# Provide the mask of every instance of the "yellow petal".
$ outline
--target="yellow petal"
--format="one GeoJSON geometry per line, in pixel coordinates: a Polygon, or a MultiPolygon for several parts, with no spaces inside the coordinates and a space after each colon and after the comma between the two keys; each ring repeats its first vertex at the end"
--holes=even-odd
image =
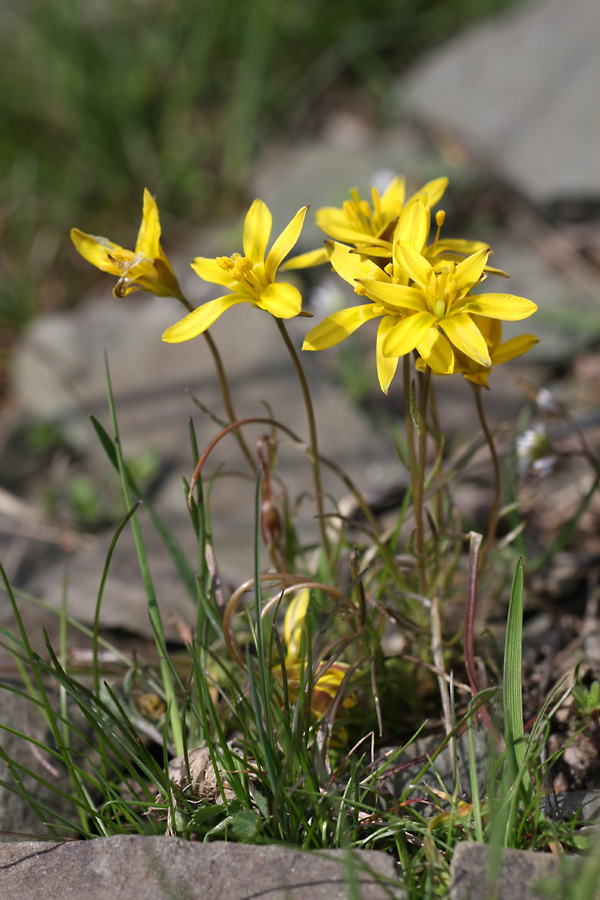
{"type": "Polygon", "coordinates": [[[376,347],[376,355],[377,371],[380,387],[384,394],[387,394],[392,380],[396,372],[399,360],[399,357],[386,357],[383,353],[383,342],[397,321],[396,316],[384,316],[381,321],[378,328],[376,347]]]}
{"type": "Polygon", "coordinates": [[[112,258],[113,254],[128,254],[129,258],[133,259],[134,255],[131,251],[127,251],[103,237],[86,234],[78,229],[73,228],[70,233],[71,239],[75,247],[82,257],[102,271],[110,274],[119,276],[123,275],[123,269],[116,266],[112,258]]]}
{"type": "Polygon", "coordinates": [[[160,247],[161,225],[160,227],[158,208],[155,199],[146,188],[143,199],[143,214],[142,221],[137,238],[135,251],[150,259],[161,256],[160,247]]]}
{"type": "Polygon", "coordinates": [[[369,259],[361,257],[344,244],[327,241],[324,246],[329,256],[329,260],[336,273],[356,290],[358,286],[357,282],[361,279],[384,279],[389,281],[389,277],[384,273],[382,269],[369,259]]]}
{"type": "Polygon", "coordinates": [[[426,242],[430,228],[430,212],[420,199],[408,204],[403,210],[399,218],[394,235],[393,241],[403,241],[408,243],[420,252],[421,252],[426,242]]]}
{"type": "Polygon", "coordinates": [[[533,314],[537,309],[536,304],[525,298],[509,294],[495,293],[488,293],[480,295],[470,295],[460,303],[460,311],[467,312],[508,321],[515,321],[523,319],[533,314]]]}
{"type": "Polygon", "coordinates": [[[201,279],[208,282],[222,285],[234,290],[234,282],[228,270],[220,266],[216,259],[208,258],[196,257],[191,264],[191,267],[201,279]]]}
{"type": "Polygon", "coordinates": [[[428,307],[425,298],[419,289],[389,282],[369,280],[360,281],[369,296],[380,301],[390,308],[401,310],[427,311],[428,307]]]}
{"type": "Polygon", "coordinates": [[[299,210],[288,225],[275,241],[265,261],[265,270],[268,280],[273,281],[276,273],[280,265],[289,252],[295,245],[299,237],[307,211],[309,207],[305,206],[299,210]]]}
{"type": "Polygon", "coordinates": [[[338,241],[358,245],[371,244],[385,246],[390,243],[373,236],[366,228],[362,230],[353,227],[349,224],[344,210],[333,207],[325,207],[318,210],[316,216],[316,224],[328,235],[338,241]]]}
{"type": "Polygon", "coordinates": [[[421,342],[420,340],[416,347],[417,351],[423,360],[432,370],[434,374],[441,375],[446,375],[451,374],[454,370],[455,356],[449,341],[437,328],[431,327],[421,342]]]}
{"type": "Polygon", "coordinates": [[[329,257],[325,248],[321,248],[301,254],[286,261],[280,267],[280,271],[285,271],[308,268],[314,267],[328,262],[329,257]]]}
{"type": "Polygon", "coordinates": [[[481,280],[489,253],[489,248],[484,248],[471,255],[456,266],[455,275],[455,279],[456,285],[460,292],[465,294],[481,280]]]}
{"type": "Polygon", "coordinates": [[[255,263],[264,261],[266,249],[270,236],[272,224],[272,217],[267,205],[257,198],[252,204],[245,218],[243,238],[244,255],[255,263]]]}
{"type": "Polygon", "coordinates": [[[478,371],[467,371],[463,372],[463,376],[468,382],[479,385],[487,389],[489,388],[488,383],[488,377],[491,372],[489,368],[480,367],[478,371]]]}
{"type": "Polygon", "coordinates": [[[448,185],[449,181],[448,177],[441,177],[430,181],[426,184],[410,198],[409,202],[415,199],[420,198],[426,206],[431,207],[435,206],[439,201],[443,195],[448,185]]]}
{"type": "Polygon", "coordinates": [[[398,214],[405,202],[405,179],[402,177],[396,177],[390,183],[382,195],[380,203],[383,217],[391,221],[398,214]]]}
{"type": "Polygon", "coordinates": [[[412,314],[402,318],[394,325],[387,337],[383,342],[382,349],[385,356],[396,357],[403,356],[413,350],[424,337],[437,320],[433,314],[424,311],[412,314]]]}
{"type": "Polygon", "coordinates": [[[310,601],[310,594],[308,588],[299,592],[289,605],[284,620],[284,638],[286,646],[286,668],[299,659],[300,654],[301,636],[310,601]]]}
{"type": "Polygon", "coordinates": [[[502,324],[500,320],[469,313],[471,318],[483,336],[489,348],[490,354],[493,358],[495,349],[500,346],[502,339],[502,324]]]}
{"type": "Polygon", "coordinates": [[[166,330],[162,336],[162,340],[169,343],[177,343],[189,340],[199,335],[212,325],[221,314],[234,305],[244,302],[249,302],[253,299],[247,295],[243,297],[232,295],[228,295],[205,303],[166,330]]]}
{"type": "Polygon", "coordinates": [[[341,342],[366,322],[381,315],[381,309],[370,303],[366,305],[354,307],[334,313],[327,317],[309,332],[304,341],[302,349],[315,351],[329,348],[341,342]]]}
{"type": "Polygon", "coordinates": [[[423,288],[427,288],[433,269],[425,257],[424,257],[408,243],[401,241],[397,241],[394,245],[394,261],[408,274],[410,278],[423,288]]]}
{"type": "Polygon", "coordinates": [[[472,241],[461,239],[441,239],[436,244],[435,256],[439,256],[445,253],[452,253],[464,257],[470,256],[479,251],[489,249],[488,244],[480,241],[472,241]]]}
{"type": "Polygon", "coordinates": [[[485,339],[469,315],[465,313],[461,313],[441,319],[439,324],[450,342],[469,357],[484,366],[491,367],[491,361],[485,339]]]}
{"type": "Polygon", "coordinates": [[[519,356],[529,351],[535,344],[539,343],[539,339],[533,335],[528,334],[512,338],[501,345],[492,355],[493,366],[503,363],[519,356]]]}
{"type": "Polygon", "coordinates": [[[302,297],[297,288],[287,283],[274,283],[267,286],[260,295],[260,300],[256,305],[267,311],[276,317],[286,319],[297,316],[301,312],[302,302],[302,297]]]}

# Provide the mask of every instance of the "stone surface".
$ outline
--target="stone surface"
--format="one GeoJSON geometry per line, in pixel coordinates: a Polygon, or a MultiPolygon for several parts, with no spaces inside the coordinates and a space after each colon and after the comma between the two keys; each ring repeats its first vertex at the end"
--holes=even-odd
{"type": "Polygon", "coordinates": [[[543,886],[544,882],[559,893],[550,893],[554,897],[565,897],[567,886],[574,876],[579,860],[572,856],[558,858],[554,855],[509,849],[499,850],[497,857],[487,845],[463,842],[456,847],[452,861],[449,900],[489,900],[492,896],[497,900],[539,900],[548,895],[543,886]]]}
{"type": "Polygon", "coordinates": [[[449,128],[465,140],[483,161],[530,199],[545,205],[573,199],[587,201],[600,199],[600,107],[596,99],[600,77],[600,58],[597,49],[600,38],[600,7],[595,0],[546,0],[520,5],[462,34],[423,58],[400,86],[401,101],[406,111],[428,124],[449,128]]]}
{"type": "Polygon", "coordinates": [[[342,900],[356,896],[347,885],[350,879],[358,888],[358,896],[364,900],[386,900],[405,896],[396,882],[394,860],[382,853],[362,851],[350,857],[340,851],[309,854],[279,846],[250,846],[220,842],[206,844],[189,842],[173,837],[118,836],[82,842],[12,844],[0,848],[0,897],[12,900],[79,900],[104,900],[108,896],[126,900],[254,900],[342,900]]]}
{"type": "Polygon", "coordinates": [[[373,183],[382,191],[395,175],[405,175],[409,189],[415,190],[428,180],[446,174],[444,163],[423,135],[406,123],[399,127],[391,128],[383,132],[367,130],[357,139],[350,141],[344,139],[344,134],[336,134],[335,124],[326,136],[295,143],[291,146],[276,146],[259,159],[250,178],[249,194],[261,197],[273,212],[275,219],[284,225],[300,207],[310,203],[311,208],[304,224],[297,248],[291,255],[321,246],[325,234],[315,225],[314,212],[321,207],[329,205],[340,206],[347,198],[351,188],[357,188],[362,195],[368,197],[373,183]]]}

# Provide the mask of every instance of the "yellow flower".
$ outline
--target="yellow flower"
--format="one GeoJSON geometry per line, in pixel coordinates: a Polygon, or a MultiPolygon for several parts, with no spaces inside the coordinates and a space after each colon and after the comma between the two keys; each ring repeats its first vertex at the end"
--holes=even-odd
{"type": "Polygon", "coordinates": [[[437,374],[449,374],[455,371],[455,352],[459,351],[477,367],[487,371],[493,365],[486,340],[472,316],[516,321],[531,315],[538,307],[527,299],[506,294],[471,295],[470,290],[483,278],[489,252],[487,248],[479,250],[457,265],[454,261],[437,260],[434,267],[413,245],[423,244],[423,204],[415,203],[400,216],[394,243],[394,261],[383,270],[370,259],[359,256],[343,244],[325,242],[331,264],[336,272],[371,302],[336,312],[326,318],[307,334],[303,346],[304,350],[322,350],[340,343],[367,321],[381,317],[377,335],[376,355],[378,376],[383,393],[387,393],[397,367],[399,358],[415,348],[424,361],[437,374]],[[410,237],[410,243],[401,238],[410,237]]]}
{"type": "MultiPolygon", "coordinates": [[[[526,353],[539,342],[538,338],[531,334],[521,335],[502,343],[502,325],[499,320],[473,315],[472,318],[482,334],[488,347],[492,368],[526,353]]],[[[462,374],[467,381],[489,388],[487,380],[492,370],[480,365],[459,351],[455,351],[455,364],[454,371],[462,374]]],[[[419,360],[416,367],[420,368],[419,364],[423,360],[419,360]]]]}
{"type": "MultiPolygon", "coordinates": [[[[316,212],[316,223],[327,235],[337,241],[351,245],[370,256],[380,256],[391,258],[392,238],[399,217],[405,208],[419,199],[425,207],[435,206],[441,198],[448,184],[448,177],[439,178],[429,182],[405,201],[406,188],[404,178],[396,177],[381,196],[374,186],[371,193],[372,205],[361,199],[357,189],[351,189],[351,200],[345,201],[342,207],[323,207],[316,212]]],[[[301,255],[288,261],[283,268],[287,270],[314,266],[327,262],[328,258],[326,249],[318,249],[301,255]]]]}
{"type": "Polygon", "coordinates": [[[535,304],[524,298],[503,293],[471,294],[470,290],[483,279],[489,250],[480,250],[458,264],[452,261],[433,267],[425,257],[404,241],[397,241],[394,246],[395,260],[414,284],[409,286],[373,280],[361,281],[369,297],[389,307],[406,311],[390,328],[382,343],[382,352],[385,357],[398,358],[415,349],[436,374],[449,374],[455,370],[454,351],[458,350],[483,368],[490,369],[492,362],[486,341],[473,318],[473,314],[494,319],[514,321],[529,317],[537,308],[535,304]]]}
{"type": "Polygon", "coordinates": [[[199,257],[194,260],[192,267],[202,280],[225,286],[231,293],[203,304],[180,321],[167,329],[163,335],[163,341],[177,343],[192,339],[210,327],[221,314],[231,307],[240,303],[249,303],[279,318],[292,318],[301,312],[302,297],[293,285],[275,282],[276,273],[283,260],[297,242],[308,207],[301,208],[276,240],[265,258],[266,248],[271,234],[272,220],[269,208],[257,198],[246,215],[243,234],[243,254],[235,253],[230,257],[219,257],[212,259],[199,257]]]}
{"type": "Polygon", "coordinates": [[[103,237],[90,235],[75,228],[71,229],[71,238],[78,252],[89,262],[101,270],[120,278],[113,291],[115,296],[123,297],[137,290],[143,290],[159,296],[170,296],[181,300],[181,291],[175,274],[160,244],[161,229],[156,201],[145,188],[143,203],[143,216],[136,243],[135,251],[126,250],[103,237]]]}
{"type": "MultiPolygon", "coordinates": [[[[284,639],[286,647],[285,667],[289,696],[293,703],[296,699],[303,679],[303,661],[301,657],[301,644],[310,597],[309,590],[305,589],[299,592],[287,609],[284,621],[284,639]]],[[[339,661],[329,662],[325,659],[319,665],[315,674],[311,695],[311,710],[316,717],[324,714],[336,696],[349,668],[347,664],[339,661]]],[[[281,666],[277,665],[272,670],[276,679],[281,682],[283,678],[281,666]]],[[[356,701],[350,697],[345,697],[341,707],[348,708],[354,705],[356,701]]]]}

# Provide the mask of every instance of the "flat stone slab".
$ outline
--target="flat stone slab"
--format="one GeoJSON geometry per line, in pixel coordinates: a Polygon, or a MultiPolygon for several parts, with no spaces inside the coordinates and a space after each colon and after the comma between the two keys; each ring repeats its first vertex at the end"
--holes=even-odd
{"type": "Polygon", "coordinates": [[[450,900],[488,900],[492,896],[497,900],[539,900],[548,896],[559,897],[566,896],[565,891],[582,861],[573,855],[557,856],[549,854],[510,849],[501,850],[497,859],[488,845],[464,842],[456,846],[451,867],[450,900]],[[548,886],[555,888],[563,884],[563,893],[548,893],[548,886]]]}
{"type": "Polygon", "coordinates": [[[104,900],[107,896],[127,900],[261,900],[344,900],[358,895],[363,900],[383,900],[406,897],[396,880],[394,859],[379,852],[359,851],[349,855],[342,851],[307,853],[275,845],[255,846],[218,842],[208,844],[190,842],[174,837],[149,837],[120,835],[89,841],[58,843],[19,843],[0,847],[0,896],[14,900],[79,900],[104,900]],[[359,889],[354,893],[350,883],[359,889]]]}
{"type": "Polygon", "coordinates": [[[401,95],[404,108],[425,123],[450,128],[502,176],[535,202],[547,205],[573,199],[588,201],[600,198],[600,106],[597,99],[600,80],[600,7],[596,0],[546,0],[520,5],[460,35],[423,58],[402,82],[401,95]]]}

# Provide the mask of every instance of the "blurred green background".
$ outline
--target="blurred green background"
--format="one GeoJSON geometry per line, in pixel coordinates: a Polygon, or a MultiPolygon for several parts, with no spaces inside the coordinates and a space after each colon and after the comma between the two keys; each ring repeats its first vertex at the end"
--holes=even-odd
{"type": "Polygon", "coordinates": [[[75,302],[95,274],[87,265],[74,265],[68,232],[72,224],[131,247],[140,221],[142,191],[146,185],[158,198],[169,247],[180,229],[206,223],[211,214],[225,215],[245,200],[244,187],[249,163],[270,140],[303,136],[317,131],[332,102],[339,108],[346,96],[358,101],[376,124],[384,125],[393,81],[416,57],[466,25],[516,0],[304,0],[22,0],[0,8],[0,101],[2,105],[0,137],[0,347],[4,348],[4,370],[12,338],[37,310],[58,308],[75,302]]]}

